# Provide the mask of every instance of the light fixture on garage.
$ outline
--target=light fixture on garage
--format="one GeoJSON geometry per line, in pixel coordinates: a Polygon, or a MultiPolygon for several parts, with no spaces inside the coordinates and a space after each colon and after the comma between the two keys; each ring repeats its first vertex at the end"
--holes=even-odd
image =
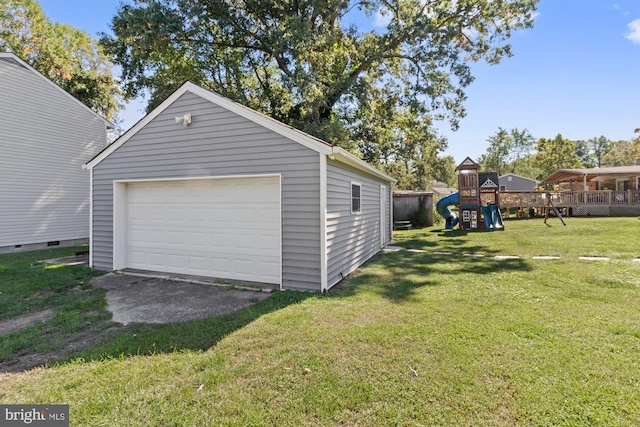
{"type": "Polygon", "coordinates": [[[183,126],[189,126],[187,125],[191,124],[192,120],[191,114],[185,114],[181,117],[175,117],[175,121],[177,124],[182,123],[183,123],[183,126]]]}

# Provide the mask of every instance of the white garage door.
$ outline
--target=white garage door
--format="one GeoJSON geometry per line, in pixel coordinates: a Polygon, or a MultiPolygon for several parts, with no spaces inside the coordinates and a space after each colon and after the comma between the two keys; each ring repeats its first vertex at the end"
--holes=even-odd
{"type": "Polygon", "coordinates": [[[280,177],[254,177],[247,178],[187,180],[127,183],[126,200],[127,266],[131,268],[214,277],[224,279],[280,284],[281,260],[280,177]]]}

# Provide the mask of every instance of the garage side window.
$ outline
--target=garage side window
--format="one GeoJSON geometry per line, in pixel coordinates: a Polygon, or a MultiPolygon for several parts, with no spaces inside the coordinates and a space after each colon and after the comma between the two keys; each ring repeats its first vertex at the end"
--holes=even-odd
{"type": "Polygon", "coordinates": [[[351,213],[361,213],[361,184],[352,182],[351,185],[351,213]]]}

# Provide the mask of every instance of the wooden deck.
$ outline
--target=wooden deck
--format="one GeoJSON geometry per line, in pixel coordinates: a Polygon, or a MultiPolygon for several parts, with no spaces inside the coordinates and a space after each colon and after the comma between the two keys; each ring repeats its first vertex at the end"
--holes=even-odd
{"type": "Polygon", "coordinates": [[[500,207],[507,209],[507,218],[513,213],[518,216],[526,216],[532,208],[538,214],[543,214],[545,209],[548,205],[548,196],[553,203],[565,216],[587,216],[640,215],[640,191],[622,191],[600,190],[598,191],[575,191],[553,192],[538,192],[534,191],[522,192],[516,192],[508,191],[500,193],[500,207]]]}

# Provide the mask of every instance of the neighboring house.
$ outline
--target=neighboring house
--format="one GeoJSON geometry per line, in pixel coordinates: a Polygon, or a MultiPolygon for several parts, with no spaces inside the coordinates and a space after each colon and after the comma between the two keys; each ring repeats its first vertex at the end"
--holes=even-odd
{"type": "Polygon", "coordinates": [[[270,284],[283,289],[322,291],[329,289],[385,246],[392,238],[392,192],[395,180],[346,152],[192,83],[188,81],[160,105],[86,165],[92,177],[92,213],[90,266],[105,270],[137,269],[212,277],[234,281],[270,284]]]}
{"type": "Polygon", "coordinates": [[[432,185],[431,184],[431,189],[436,196],[441,197],[458,192],[458,189],[449,187],[445,183],[438,181],[434,181],[432,185]]]}
{"type": "Polygon", "coordinates": [[[89,175],[81,166],[106,147],[107,129],[114,128],[113,124],[101,117],[27,64],[12,53],[0,53],[0,166],[0,252],[8,252],[76,244],[89,241],[89,175]]]}
{"type": "Polygon", "coordinates": [[[560,169],[545,179],[544,183],[557,183],[565,189],[577,191],[585,190],[610,190],[617,191],[640,190],[640,159],[638,159],[637,164],[630,166],[605,167],[601,168],[577,169],[560,169]]]}
{"type": "Polygon", "coordinates": [[[524,177],[511,173],[499,176],[499,191],[535,191],[537,186],[537,181],[534,179],[524,177]]]}

